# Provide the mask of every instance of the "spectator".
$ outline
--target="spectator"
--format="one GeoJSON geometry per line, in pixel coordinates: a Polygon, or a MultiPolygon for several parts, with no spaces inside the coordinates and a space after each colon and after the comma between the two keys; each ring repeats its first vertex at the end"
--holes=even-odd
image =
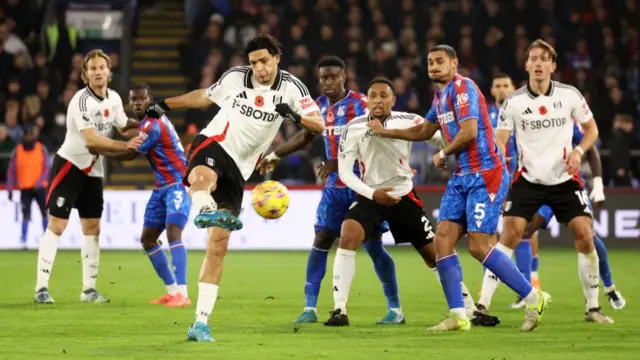
{"type": "Polygon", "coordinates": [[[23,131],[21,127],[18,123],[18,119],[19,109],[17,106],[8,106],[5,113],[4,124],[6,125],[9,137],[10,137],[14,144],[18,144],[22,141],[23,131]]]}
{"type": "Polygon", "coordinates": [[[77,47],[78,37],[77,30],[72,26],[67,24],[65,11],[61,11],[57,14],[56,23],[46,27],[45,38],[46,52],[52,68],[56,70],[62,79],[67,79],[71,71],[71,57],[77,47]]]}
{"type": "Polygon", "coordinates": [[[633,161],[631,154],[631,150],[640,150],[640,141],[634,129],[634,120],[629,114],[620,114],[615,116],[613,123],[613,129],[610,142],[611,146],[611,153],[614,155],[610,157],[610,172],[612,176],[611,182],[613,186],[631,186],[633,177],[640,175],[639,170],[637,165],[637,161],[633,161]]]}
{"type": "Polygon", "coordinates": [[[6,182],[7,178],[7,173],[10,156],[12,152],[15,147],[15,143],[9,135],[8,129],[6,125],[0,123],[0,183],[6,182]]]}

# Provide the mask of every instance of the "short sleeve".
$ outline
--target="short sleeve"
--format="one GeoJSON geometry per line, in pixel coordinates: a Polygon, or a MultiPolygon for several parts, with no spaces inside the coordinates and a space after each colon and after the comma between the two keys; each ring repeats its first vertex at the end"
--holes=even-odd
{"type": "Polygon", "coordinates": [[[287,84],[288,88],[287,91],[291,93],[289,96],[289,104],[292,109],[297,113],[304,116],[314,112],[321,112],[317,105],[315,101],[311,98],[310,94],[307,88],[301,81],[296,78],[292,76],[287,84]]]}
{"type": "Polygon", "coordinates": [[[144,124],[140,130],[140,136],[144,139],[142,145],[138,148],[138,152],[146,154],[154,145],[158,140],[160,136],[160,130],[156,120],[147,120],[144,124]]]}
{"type": "Polygon", "coordinates": [[[502,129],[506,130],[513,131],[515,126],[515,113],[512,104],[511,106],[508,100],[504,102],[499,111],[497,128],[498,130],[502,129]]]}
{"type": "Polygon", "coordinates": [[[125,112],[123,103],[121,98],[117,93],[113,92],[113,93],[115,97],[114,101],[115,111],[115,123],[116,127],[121,128],[123,128],[127,126],[128,121],[128,117],[125,112]]]}
{"type": "Polygon", "coordinates": [[[234,68],[230,69],[222,75],[218,81],[205,90],[206,96],[214,103],[220,105],[231,93],[231,89],[235,81],[239,81],[238,77],[244,78],[244,75],[247,70],[243,68],[239,67],[234,68]]]}
{"type": "Polygon", "coordinates": [[[431,123],[438,123],[437,113],[435,108],[436,107],[432,105],[430,109],[428,111],[425,116],[426,121],[427,121],[431,123]]]}
{"type": "Polygon", "coordinates": [[[593,114],[590,108],[585,99],[579,91],[575,88],[575,94],[572,100],[571,107],[571,112],[572,118],[576,120],[580,124],[587,122],[593,118],[593,114]]]}
{"type": "Polygon", "coordinates": [[[460,85],[454,84],[454,89],[455,99],[453,99],[454,105],[454,109],[458,122],[462,122],[468,119],[474,118],[479,119],[480,117],[480,95],[476,85],[472,82],[467,80],[462,80],[460,85]]]}
{"type": "Polygon", "coordinates": [[[339,147],[339,158],[343,159],[349,156],[353,156],[357,154],[358,146],[357,136],[352,126],[348,126],[344,131],[341,136],[339,147]]]}
{"type": "Polygon", "coordinates": [[[92,128],[95,129],[95,123],[88,111],[86,102],[86,98],[80,102],[76,99],[72,100],[68,107],[68,112],[67,116],[71,118],[74,124],[75,124],[79,131],[92,128]]]}

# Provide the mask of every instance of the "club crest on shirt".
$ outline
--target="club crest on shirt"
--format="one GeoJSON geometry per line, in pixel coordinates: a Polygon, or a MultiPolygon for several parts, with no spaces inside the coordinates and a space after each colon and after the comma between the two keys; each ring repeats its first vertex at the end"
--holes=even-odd
{"type": "Polygon", "coordinates": [[[345,114],[345,110],[344,106],[340,106],[342,107],[339,107],[337,113],[335,114],[339,117],[343,117],[345,114]]]}

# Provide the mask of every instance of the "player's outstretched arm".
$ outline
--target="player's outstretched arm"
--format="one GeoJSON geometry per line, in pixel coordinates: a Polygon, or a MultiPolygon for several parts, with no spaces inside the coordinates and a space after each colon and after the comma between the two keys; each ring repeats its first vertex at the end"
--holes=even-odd
{"type": "Polygon", "coordinates": [[[378,120],[369,121],[368,126],[378,135],[382,137],[398,139],[410,141],[424,141],[431,140],[436,132],[440,129],[440,125],[436,123],[424,122],[419,125],[404,129],[390,129],[384,128],[378,120]]]}
{"type": "Polygon", "coordinates": [[[133,160],[137,157],[139,153],[137,151],[133,150],[130,150],[122,152],[106,151],[96,151],[100,154],[106,157],[107,157],[122,161],[128,161],[133,160]]]}
{"type": "Polygon", "coordinates": [[[302,115],[300,123],[304,128],[304,129],[313,134],[318,134],[323,132],[325,127],[324,126],[324,121],[319,111],[315,111],[305,115],[302,115]]]}
{"type": "Polygon", "coordinates": [[[142,139],[138,137],[132,139],[127,142],[114,140],[98,134],[94,128],[86,128],[81,131],[88,148],[92,148],[98,151],[105,151],[124,152],[130,150],[136,150],[142,143],[142,139]]]}
{"type": "Polygon", "coordinates": [[[206,95],[206,89],[198,89],[188,93],[175,97],[168,98],[164,100],[169,109],[174,110],[172,109],[197,108],[203,108],[211,105],[214,102],[206,95]]]}
{"type": "Polygon", "coordinates": [[[129,139],[139,135],[139,128],[138,130],[139,123],[138,121],[131,119],[127,119],[127,123],[126,126],[121,128],[117,127],[116,128],[119,133],[126,138],[129,139]]]}

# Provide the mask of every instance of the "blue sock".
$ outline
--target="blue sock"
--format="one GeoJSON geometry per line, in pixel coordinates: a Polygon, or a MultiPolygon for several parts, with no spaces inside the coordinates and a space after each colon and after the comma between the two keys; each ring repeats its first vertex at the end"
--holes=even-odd
{"type": "Polygon", "coordinates": [[[594,243],[599,260],[599,270],[601,279],[605,287],[610,287],[614,284],[609,264],[608,255],[606,247],[602,240],[596,235],[594,238],[594,243]]]}
{"type": "Polygon", "coordinates": [[[528,282],[531,282],[531,271],[533,256],[532,252],[531,243],[529,239],[523,239],[516,248],[514,252],[516,265],[518,269],[523,275],[528,282]]]}
{"type": "Polygon", "coordinates": [[[169,244],[172,260],[172,265],[177,285],[187,285],[187,252],[185,247],[182,241],[177,241],[169,244]]]}
{"type": "Polygon", "coordinates": [[[537,256],[533,256],[531,264],[531,272],[538,272],[539,268],[539,257],[537,256]]]}
{"type": "Polygon", "coordinates": [[[328,253],[329,250],[323,250],[312,247],[308,259],[306,271],[305,298],[305,307],[310,308],[317,308],[318,295],[320,290],[320,286],[323,278],[326,272],[328,253]]]}
{"type": "Polygon", "coordinates": [[[22,221],[21,234],[21,239],[20,237],[21,243],[26,243],[27,238],[27,234],[29,222],[29,220],[24,220],[22,221]]]}
{"type": "Polygon", "coordinates": [[[492,247],[487,254],[482,262],[487,268],[491,271],[503,282],[519,295],[520,297],[525,298],[532,290],[532,286],[518,270],[516,266],[506,254],[494,247],[492,247]]]}
{"type": "Polygon", "coordinates": [[[383,291],[386,298],[388,308],[393,309],[401,308],[399,294],[394,261],[391,256],[384,247],[381,241],[370,240],[364,243],[364,246],[372,260],[375,271],[383,287],[383,291]]]}
{"type": "Polygon", "coordinates": [[[163,280],[165,285],[170,285],[176,282],[173,272],[169,266],[169,262],[167,256],[162,248],[159,244],[146,252],[159,277],[163,280]]]}
{"type": "Polygon", "coordinates": [[[46,230],[48,226],[48,218],[46,217],[42,220],[42,224],[43,230],[46,230]]]}
{"type": "Polygon", "coordinates": [[[449,309],[464,309],[464,303],[461,284],[462,282],[462,271],[459,259],[457,253],[455,253],[448,255],[436,260],[436,264],[449,309]]]}

